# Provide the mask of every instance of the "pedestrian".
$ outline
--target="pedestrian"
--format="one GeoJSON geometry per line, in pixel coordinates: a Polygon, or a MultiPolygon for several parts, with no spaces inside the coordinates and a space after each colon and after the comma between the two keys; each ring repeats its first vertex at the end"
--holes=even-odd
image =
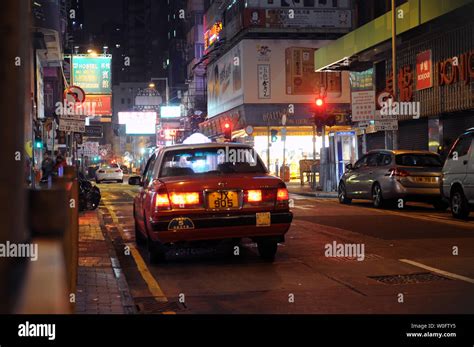
{"type": "Polygon", "coordinates": [[[60,154],[59,153],[56,159],[56,162],[54,166],[54,171],[56,174],[57,175],[61,177],[63,174],[64,167],[68,165],[67,164],[62,155],[60,154]]]}
{"type": "Polygon", "coordinates": [[[42,173],[42,177],[41,181],[44,182],[48,181],[49,178],[52,174],[55,167],[55,165],[51,157],[51,153],[47,150],[44,154],[44,157],[41,165],[42,173]]]}

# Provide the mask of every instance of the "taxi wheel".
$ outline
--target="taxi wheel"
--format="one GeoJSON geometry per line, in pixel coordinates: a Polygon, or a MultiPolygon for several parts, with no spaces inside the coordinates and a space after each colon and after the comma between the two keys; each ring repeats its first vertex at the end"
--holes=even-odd
{"type": "Polygon", "coordinates": [[[276,252],[277,252],[278,242],[272,239],[268,240],[262,240],[257,242],[258,249],[260,257],[265,260],[268,261],[273,262],[275,258],[276,252]]]}

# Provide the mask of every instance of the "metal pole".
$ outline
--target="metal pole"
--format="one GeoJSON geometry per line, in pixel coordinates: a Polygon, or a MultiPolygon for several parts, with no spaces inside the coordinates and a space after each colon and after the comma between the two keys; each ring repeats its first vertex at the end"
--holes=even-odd
{"type": "MultiPolygon", "coordinates": [[[[392,58],[393,90],[393,95],[394,101],[397,101],[397,90],[396,59],[396,11],[395,0],[391,0],[392,16],[392,58]]],[[[392,145],[392,149],[397,149],[398,147],[397,130],[393,130],[391,135],[392,145]]]]}
{"type": "Polygon", "coordinates": [[[269,171],[270,169],[270,127],[267,121],[267,167],[269,171]]]}
{"type": "Polygon", "coordinates": [[[316,127],[314,124],[312,128],[313,132],[312,134],[313,148],[313,160],[316,160],[316,127]]]}

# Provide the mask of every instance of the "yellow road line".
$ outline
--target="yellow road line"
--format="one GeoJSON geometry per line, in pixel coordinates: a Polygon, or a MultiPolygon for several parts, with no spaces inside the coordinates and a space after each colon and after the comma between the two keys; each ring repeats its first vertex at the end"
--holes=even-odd
{"type": "MultiPolygon", "coordinates": [[[[168,300],[158,283],[150,272],[144,260],[134,244],[130,243],[125,244],[130,248],[131,253],[134,259],[141,276],[147,285],[149,290],[156,301],[161,302],[168,302],[168,300]]],[[[119,232],[123,240],[125,240],[123,229],[119,222],[117,217],[114,211],[109,206],[108,210],[111,216],[113,221],[116,225],[119,232]]]]}
{"type": "Polygon", "coordinates": [[[435,268],[413,261],[406,259],[399,259],[399,261],[405,263],[428,270],[432,272],[434,272],[444,276],[474,284],[474,279],[464,276],[453,273],[435,268]]]}

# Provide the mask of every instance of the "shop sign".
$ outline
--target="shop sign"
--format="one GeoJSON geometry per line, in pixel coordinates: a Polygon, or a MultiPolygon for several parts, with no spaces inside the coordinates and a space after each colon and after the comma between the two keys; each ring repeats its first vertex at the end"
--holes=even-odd
{"type": "Polygon", "coordinates": [[[421,90],[431,88],[433,84],[432,69],[432,55],[431,50],[427,50],[416,55],[416,73],[417,77],[416,82],[416,91],[421,90]]]}
{"type": "Polygon", "coordinates": [[[258,98],[261,99],[270,99],[271,97],[271,92],[270,65],[268,64],[261,64],[263,65],[258,65],[258,98]]]}
{"type": "Polygon", "coordinates": [[[464,81],[464,84],[468,84],[474,77],[474,51],[470,51],[451,58],[446,59],[438,63],[438,69],[439,73],[438,80],[439,85],[450,85],[460,81],[464,81]]]}
{"type": "MultiPolygon", "coordinates": [[[[406,102],[411,101],[413,97],[413,73],[412,69],[410,65],[406,65],[399,69],[397,81],[398,88],[399,94],[398,92],[398,97],[399,101],[406,102]]],[[[393,72],[388,77],[386,81],[386,91],[393,95],[393,72]]]]}
{"type": "Polygon", "coordinates": [[[73,56],[72,72],[73,82],[75,85],[80,87],[88,94],[111,94],[112,90],[111,65],[111,57],[100,57],[78,56],[73,56]]]}

